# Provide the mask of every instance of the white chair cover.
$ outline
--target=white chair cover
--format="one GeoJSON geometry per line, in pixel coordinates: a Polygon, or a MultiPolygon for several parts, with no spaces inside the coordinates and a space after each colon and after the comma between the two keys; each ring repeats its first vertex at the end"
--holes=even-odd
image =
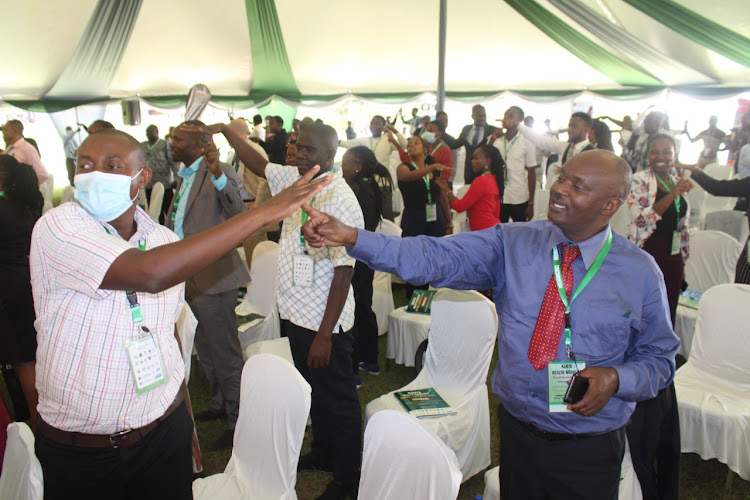
{"type": "MultiPolygon", "coordinates": [[[[633,466],[628,442],[626,438],[625,443],[625,452],[622,460],[618,496],[619,500],[642,500],[642,490],[633,466]]],[[[484,476],[485,488],[483,496],[483,500],[500,500],[500,491],[499,466],[487,471],[484,476]]]]}
{"type": "Polygon", "coordinates": [[[676,312],[674,329],[681,342],[680,350],[677,352],[685,358],[689,358],[690,350],[694,336],[695,327],[698,315],[698,310],[678,304],[676,312]]]}
{"type": "Polygon", "coordinates": [[[158,223],[165,191],[165,185],[161,182],[156,182],[153,187],[151,192],[151,196],[148,205],[149,209],[148,214],[153,221],[158,223]]]}
{"type": "Polygon", "coordinates": [[[365,430],[362,469],[358,496],[359,500],[391,500],[414,499],[437,500],[455,500],[458,494],[462,477],[455,454],[432,432],[426,428],[415,418],[405,413],[385,410],[376,415],[369,421],[365,430]]]}
{"type": "Polygon", "coordinates": [[[704,230],[713,230],[725,232],[736,239],[743,245],[747,240],[749,229],[747,215],[742,212],[734,210],[723,210],[706,214],[704,225],[704,230]]]}
{"type": "Polygon", "coordinates": [[[198,323],[197,319],[192,312],[186,301],[176,322],[176,326],[180,340],[182,350],[182,354],[185,366],[185,379],[186,385],[189,381],[191,370],[191,357],[193,352],[195,335],[198,323]]]}
{"type": "Polygon", "coordinates": [[[390,359],[394,359],[396,363],[409,367],[413,367],[417,349],[422,342],[427,339],[430,328],[430,315],[406,312],[406,305],[392,311],[389,315],[389,321],[386,351],[386,358],[390,359]]]}
{"type": "Polygon", "coordinates": [[[61,195],[61,204],[73,201],[75,191],[73,186],[68,185],[63,188],[61,195]]]}
{"type": "MultiPolygon", "coordinates": [[[[402,230],[399,224],[400,220],[400,213],[395,222],[385,219],[381,219],[380,223],[376,229],[376,232],[391,236],[401,236],[402,230]]],[[[403,284],[404,282],[400,277],[391,274],[391,283],[399,283],[403,284]]],[[[375,271],[376,277],[379,271],[375,271]]]]}
{"type": "MultiPolygon", "coordinates": [[[[425,354],[423,369],[412,382],[398,391],[433,387],[456,410],[457,414],[427,419],[420,419],[420,423],[434,432],[455,452],[465,481],[490,464],[490,432],[488,394],[486,380],[498,327],[498,317],[493,303],[476,291],[460,291],[443,289],[438,291],[432,305],[430,341],[425,354]]],[[[406,412],[391,392],[369,403],[365,411],[366,420],[380,410],[389,409],[406,412]]]]}
{"type": "Polygon", "coordinates": [[[288,337],[281,337],[271,340],[266,340],[257,342],[250,345],[244,352],[246,360],[255,355],[260,354],[272,354],[284,359],[293,365],[294,363],[288,337]]]}
{"type": "Polygon", "coordinates": [[[703,207],[707,194],[703,188],[694,182],[692,182],[693,187],[687,195],[688,203],[690,210],[690,217],[691,227],[695,227],[699,229],[702,229],[703,220],[705,215],[703,207]]]}
{"type": "Polygon", "coordinates": [[[560,162],[556,162],[548,167],[547,174],[546,182],[544,187],[549,190],[552,185],[558,180],[561,164],[560,162]]]}
{"type": "MultiPolygon", "coordinates": [[[[452,218],[452,222],[454,225],[453,234],[457,234],[463,232],[470,232],[471,230],[468,221],[468,210],[461,213],[451,210],[452,218]]],[[[463,185],[458,189],[456,194],[457,198],[463,198],[468,191],[471,185],[463,185]]]]}
{"type": "Polygon", "coordinates": [[[255,314],[263,317],[240,326],[238,331],[241,347],[244,353],[248,346],[255,342],[280,338],[280,322],[275,295],[279,244],[269,241],[263,241],[256,246],[253,252],[250,274],[251,280],[247,288],[247,292],[242,302],[236,307],[235,311],[238,316],[246,316],[250,314],[255,314]]]}
{"type": "Polygon", "coordinates": [[[616,233],[621,235],[627,238],[628,226],[631,220],[631,214],[629,208],[626,203],[623,203],[614,215],[610,221],[610,225],[612,230],[616,233]]]}
{"type": "Polygon", "coordinates": [[[698,231],[690,236],[690,258],[686,261],[685,272],[685,278],[690,290],[702,293],[715,285],[733,282],[737,260],[743,247],[736,239],[723,232],[717,231],[698,231]]]}
{"type": "Polygon", "coordinates": [[[484,477],[485,487],[482,500],[500,500],[499,465],[486,471],[484,477]]]}
{"type": "Polygon", "coordinates": [[[550,196],[550,191],[546,189],[541,189],[537,188],[535,191],[535,194],[533,206],[533,216],[532,220],[543,220],[547,219],[547,214],[550,196]]]}
{"type": "Polygon", "coordinates": [[[745,480],[750,480],[750,383],[750,343],[747,336],[750,323],[750,285],[726,284],[714,287],[707,291],[700,300],[696,330],[689,360],[676,373],[675,386],[679,410],[682,452],[696,452],[704,459],[718,459],[745,480]]]}
{"type": "Polygon", "coordinates": [[[45,213],[49,210],[53,208],[54,177],[54,174],[49,174],[48,178],[39,187],[39,189],[42,194],[44,202],[43,205],[42,213],[45,213]]]}
{"type": "MultiPolygon", "coordinates": [[[[704,220],[708,213],[725,210],[731,210],[736,202],[737,198],[727,197],[718,197],[707,193],[702,208],[702,216],[704,220]]],[[[732,167],[728,165],[722,165],[714,163],[707,165],[704,169],[704,173],[718,180],[728,180],[732,178],[732,167]]]]}
{"type": "Polygon", "coordinates": [[[231,458],[224,472],[205,479],[198,479],[193,484],[194,499],[295,499],[296,469],[311,401],[311,388],[291,363],[271,354],[259,354],[248,359],[243,369],[241,385],[240,413],[235,432],[231,458]]]}
{"type": "Polygon", "coordinates": [[[41,465],[35,455],[34,448],[35,438],[30,428],[25,423],[18,422],[7,425],[7,442],[3,462],[2,474],[0,478],[0,499],[7,500],[42,500],[44,483],[41,465]]]}
{"type": "Polygon", "coordinates": [[[372,309],[376,317],[378,328],[378,335],[384,335],[388,330],[388,315],[395,309],[392,290],[391,274],[377,271],[374,271],[373,283],[372,309]]]}

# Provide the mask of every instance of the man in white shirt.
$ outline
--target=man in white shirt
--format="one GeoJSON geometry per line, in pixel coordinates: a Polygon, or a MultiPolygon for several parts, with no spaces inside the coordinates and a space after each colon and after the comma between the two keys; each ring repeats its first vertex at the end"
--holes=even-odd
{"type": "Polygon", "coordinates": [[[386,119],[379,115],[377,115],[372,118],[370,125],[371,137],[364,137],[341,141],[338,146],[346,149],[363,145],[369,147],[375,155],[378,162],[388,168],[391,173],[392,178],[396,179],[395,170],[391,168],[391,154],[398,151],[398,148],[390,142],[384,132],[386,129],[395,136],[398,143],[405,149],[407,145],[407,140],[404,136],[391,126],[386,127],[386,119]]]}
{"type": "MultiPolygon", "coordinates": [[[[568,141],[562,141],[551,136],[545,133],[540,133],[522,124],[519,125],[519,132],[533,143],[538,148],[558,154],[562,156],[561,165],[566,163],[567,161],[583,151],[595,149],[588,140],[588,136],[593,122],[591,116],[583,112],[577,112],[572,114],[569,121],[567,133],[568,137],[568,141]]],[[[549,190],[549,185],[545,187],[549,190]]]]}
{"type": "MultiPolygon", "coordinates": [[[[181,241],[173,232],[153,222],[137,204],[139,189],[144,189],[151,177],[142,147],[132,136],[117,130],[103,130],[83,141],[77,158],[76,203],[66,203],[44,214],[35,226],[31,242],[30,267],[38,336],[37,378],[39,418],[35,446],[43,470],[46,499],[95,498],[192,498],[192,454],[200,467],[200,454],[194,434],[184,378],[184,366],[175,322],[183,306],[184,281],[233,250],[245,238],[264,224],[280,220],[327,184],[310,182],[313,173],[257,210],[244,212],[227,222],[181,241]]],[[[206,163],[218,167],[218,151],[214,146],[204,152],[206,163]]]]}
{"type": "Polygon", "coordinates": [[[75,154],[78,147],[78,143],[75,138],[75,135],[81,130],[79,125],[74,131],[72,127],[68,126],[65,130],[65,134],[63,137],[64,150],[66,159],[66,167],[68,175],[69,184],[72,186],[75,173],[75,154]]]}
{"type": "Polygon", "coordinates": [[[263,119],[261,115],[257,114],[253,118],[253,130],[250,135],[250,139],[254,142],[265,141],[266,137],[266,133],[263,124],[263,119]]]}
{"type": "MultiPolygon", "coordinates": [[[[310,248],[301,236],[301,228],[308,218],[300,209],[284,220],[281,238],[276,290],[283,335],[289,338],[295,366],[312,387],[311,415],[313,431],[312,453],[299,458],[298,471],[317,470],[333,472],[334,478],[320,498],[340,498],[355,497],[359,482],[361,414],[352,366],[354,299],[350,284],[354,261],[345,251],[310,248]]],[[[271,164],[252,150],[224,124],[208,127],[214,132],[222,132],[246,165],[258,175],[266,178],[273,194],[293,182],[315,165],[320,165],[322,173],[331,171],[338,144],[336,131],[330,126],[316,123],[303,128],[297,141],[296,167],[271,164]]],[[[357,227],[364,228],[362,212],[356,197],[339,173],[335,173],[333,181],[310,201],[313,206],[336,213],[357,227]]]]}
{"type": "Polygon", "coordinates": [[[497,129],[489,139],[489,144],[495,146],[499,151],[505,162],[505,184],[501,202],[500,221],[506,223],[512,218],[514,222],[524,222],[532,219],[533,213],[533,206],[536,182],[536,168],[538,164],[535,146],[523,136],[518,133],[518,128],[524,118],[524,112],[520,107],[512,106],[505,113],[502,121],[503,128],[497,129]]]}
{"type": "Polygon", "coordinates": [[[42,164],[39,153],[35,147],[24,139],[23,134],[24,126],[19,120],[10,120],[2,127],[3,138],[6,145],[6,149],[3,153],[15,157],[21,163],[29,165],[33,168],[37,176],[39,186],[43,184],[49,176],[48,172],[44,165],[42,164]]]}

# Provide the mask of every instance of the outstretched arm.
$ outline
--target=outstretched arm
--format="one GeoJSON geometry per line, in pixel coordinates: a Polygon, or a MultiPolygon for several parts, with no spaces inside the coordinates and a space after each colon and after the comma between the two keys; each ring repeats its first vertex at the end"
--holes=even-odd
{"type": "Polygon", "coordinates": [[[258,176],[265,178],[265,170],[268,160],[264,158],[248,144],[234,131],[227,124],[216,124],[208,126],[208,131],[213,134],[222,133],[235,151],[235,153],[240,159],[245,166],[258,176]]]}

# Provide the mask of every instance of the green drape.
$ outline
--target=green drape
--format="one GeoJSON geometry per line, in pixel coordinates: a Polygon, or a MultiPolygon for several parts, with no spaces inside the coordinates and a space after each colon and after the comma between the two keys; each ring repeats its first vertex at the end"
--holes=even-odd
{"type": "MultiPolygon", "coordinates": [[[[650,69],[657,68],[666,75],[671,71],[678,73],[683,72],[685,68],[673,59],[662,53],[632,34],[612,22],[589,7],[581,0],[549,0],[549,2],[586,30],[613,48],[626,49],[618,51],[621,57],[641,67],[650,69]]],[[[706,82],[720,83],[710,77],[706,76],[706,82]]]]}
{"type": "Polygon", "coordinates": [[[142,0],[99,0],[94,9],[72,57],[53,87],[45,96],[51,99],[84,99],[92,97],[108,97],[110,84],[119,65],[138,17],[142,0]]]}
{"type": "Polygon", "coordinates": [[[266,97],[275,94],[291,98],[298,97],[300,93],[296,85],[289,62],[274,0],[245,0],[253,66],[253,80],[251,93],[266,94],[266,97]]]}
{"type": "Polygon", "coordinates": [[[296,115],[297,108],[280,99],[272,98],[268,103],[258,108],[258,114],[264,117],[268,115],[273,116],[280,116],[284,122],[284,129],[288,131],[288,132],[292,130],[292,122],[296,115]]]}
{"type": "MultiPolygon", "coordinates": [[[[683,36],[725,57],[750,68],[750,39],[702,16],[693,11],[682,6],[671,0],[623,0],[628,4],[683,36]]],[[[711,8],[709,3],[706,8],[711,8]]]]}
{"type": "Polygon", "coordinates": [[[626,86],[658,86],[663,84],[657,78],[615,56],[582,35],[533,0],[503,0],[527,20],[560,45],[594,69],[620,84],[626,86]]]}

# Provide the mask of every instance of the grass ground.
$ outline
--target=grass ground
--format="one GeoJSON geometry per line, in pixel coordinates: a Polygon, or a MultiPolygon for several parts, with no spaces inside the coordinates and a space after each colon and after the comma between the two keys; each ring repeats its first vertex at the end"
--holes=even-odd
{"type": "MultiPolygon", "coordinates": [[[[703,461],[697,454],[682,454],[681,490],[680,498],[687,500],[706,500],[722,498],[728,468],[716,460],[703,461]]],[[[415,368],[408,368],[391,363],[387,369],[385,360],[386,336],[381,336],[379,343],[381,374],[375,377],[365,372],[361,374],[363,384],[359,392],[360,400],[363,411],[366,404],[383,394],[399,388],[412,380],[416,376],[415,368]]],[[[296,489],[300,500],[315,499],[325,488],[332,476],[316,472],[298,473],[296,489]]],[[[209,393],[207,380],[194,359],[189,387],[194,411],[198,412],[209,408],[209,393]]],[[[212,453],[204,449],[203,454],[204,471],[201,476],[211,475],[223,471],[231,455],[230,449],[212,453]]],[[[500,439],[496,414],[497,400],[490,394],[491,456],[491,467],[497,466],[500,439]]],[[[220,436],[225,427],[223,420],[198,424],[198,434],[204,448],[220,436]]],[[[458,499],[472,500],[484,491],[483,473],[479,473],[462,484],[458,499]]],[[[750,483],[734,475],[731,492],[727,498],[735,500],[750,500],[750,483]]],[[[394,297],[397,307],[406,303],[404,288],[394,286],[394,297]]],[[[4,383],[0,384],[0,388],[6,407],[13,412],[4,383]]],[[[311,435],[305,437],[302,454],[309,452],[311,435]]],[[[498,359],[494,353],[487,383],[498,359]]]]}

